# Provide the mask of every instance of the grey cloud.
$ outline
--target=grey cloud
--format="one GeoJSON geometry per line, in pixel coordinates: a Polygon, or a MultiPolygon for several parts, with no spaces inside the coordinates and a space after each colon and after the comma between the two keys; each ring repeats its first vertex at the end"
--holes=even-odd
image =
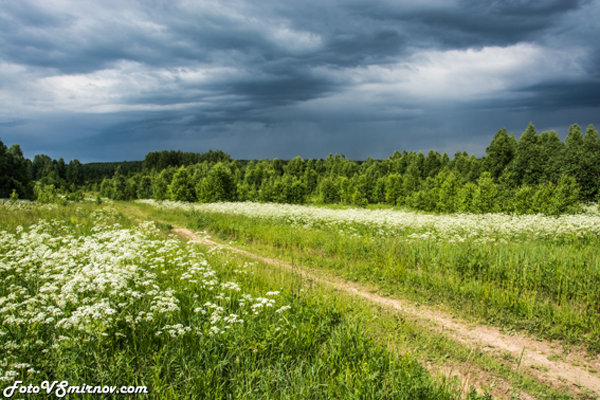
{"type": "Polygon", "coordinates": [[[455,48],[490,45],[506,45],[537,38],[545,31],[552,29],[568,12],[577,10],[588,1],[565,2],[560,0],[535,1],[531,0],[507,0],[491,1],[463,0],[456,2],[448,2],[443,5],[431,7],[416,4],[412,6],[382,6],[370,8],[365,7],[365,14],[370,16],[375,20],[399,23],[408,33],[418,34],[415,36],[411,35],[412,43],[417,46],[431,46],[455,48]]]}
{"type": "MultiPolygon", "coordinates": [[[[302,2],[260,1],[235,3],[240,9],[191,2],[191,6],[205,8],[191,11],[178,2],[75,2],[66,9],[44,7],[44,3],[31,1],[5,3],[0,14],[0,60],[23,68],[22,81],[0,86],[0,135],[3,141],[19,142],[27,153],[29,148],[54,155],[61,151],[86,160],[140,158],[147,151],[178,146],[193,151],[219,147],[243,158],[268,156],[291,157],[297,152],[309,157],[341,152],[356,158],[387,155],[389,149],[463,148],[482,151],[493,132],[505,125],[517,127],[531,120],[542,125],[598,122],[600,103],[600,48],[596,39],[600,30],[594,23],[600,16],[600,1],[518,0],[490,1],[461,0],[442,2],[374,2],[361,0],[324,2],[311,0],[302,2]],[[546,50],[563,49],[566,58],[573,48],[573,66],[580,71],[575,79],[557,67],[547,74],[542,70],[534,82],[513,86],[519,79],[489,74],[489,80],[506,79],[505,85],[478,97],[455,100],[453,105],[427,96],[426,90],[393,94],[374,74],[363,75],[370,68],[386,69],[401,64],[407,74],[420,67],[414,62],[422,52],[480,49],[486,46],[506,47],[524,43],[546,50]],[[124,73],[131,74],[117,93],[107,93],[111,107],[103,114],[69,110],[36,112],[34,106],[22,111],[22,115],[5,115],[1,110],[16,103],[34,104],[47,94],[26,79],[75,74],[83,75],[116,67],[123,61],[131,62],[124,73]],[[210,79],[186,81],[176,74],[179,69],[225,68],[235,72],[210,75],[210,79]],[[154,84],[134,80],[136,71],[154,84]],[[149,105],[157,106],[155,110],[139,111],[149,105]]],[[[21,73],[10,70],[10,80],[21,73]]],[[[67,97],[61,107],[69,107],[67,97]]]]}
{"type": "Polygon", "coordinates": [[[526,104],[533,109],[554,110],[559,112],[564,109],[571,109],[581,107],[600,107],[600,80],[596,81],[578,82],[575,83],[557,82],[549,82],[523,88],[523,92],[532,94],[526,104]]]}

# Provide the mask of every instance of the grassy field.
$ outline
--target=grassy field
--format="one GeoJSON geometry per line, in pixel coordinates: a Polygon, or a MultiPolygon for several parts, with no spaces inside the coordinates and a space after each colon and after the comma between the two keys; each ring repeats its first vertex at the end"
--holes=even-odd
{"type": "Polygon", "coordinates": [[[598,356],[599,336],[599,217],[595,214],[559,217],[487,215],[432,215],[391,210],[342,209],[245,203],[199,204],[126,202],[95,204],[91,202],[43,205],[26,202],[5,202],[0,205],[0,342],[0,388],[65,380],[74,385],[136,385],[148,387],[148,398],[232,398],[365,398],[414,399],[502,398],[593,399],[596,394],[569,382],[547,382],[543,364],[521,369],[519,355],[487,351],[462,342],[426,322],[361,299],[269,264],[231,251],[192,244],[173,233],[172,226],[186,227],[238,247],[312,269],[318,274],[347,279],[383,294],[401,297],[412,303],[440,307],[475,323],[483,321],[509,332],[523,329],[539,337],[585,346],[590,357],[598,356]]]}
{"type": "MultiPolygon", "coordinates": [[[[142,214],[138,204],[100,205],[74,202],[64,206],[6,202],[0,205],[0,382],[2,391],[16,381],[37,385],[44,381],[65,380],[74,385],[142,385],[150,391],[144,398],[169,399],[297,398],[332,398],[447,399],[485,396],[485,390],[466,390],[454,382],[434,377],[424,369],[419,354],[433,354],[449,344],[443,341],[427,341],[417,327],[384,312],[374,323],[372,306],[333,293],[317,285],[301,285],[291,275],[230,254],[188,244],[171,234],[163,218],[148,218],[149,210],[142,214]],[[403,340],[422,349],[416,356],[399,346],[403,340]]],[[[226,218],[216,215],[194,215],[194,224],[226,233],[226,218]]],[[[287,246],[297,242],[284,226],[275,224],[265,235],[285,232],[293,242],[273,244],[287,246]]],[[[452,351],[458,359],[474,360],[485,356],[470,354],[458,345],[452,351]]],[[[171,222],[190,217],[182,212],[170,212],[171,222]]],[[[515,379],[515,386],[536,386],[525,379],[515,379]]],[[[252,237],[249,225],[258,221],[248,220],[244,237],[252,237]]],[[[241,229],[242,220],[232,219],[235,229],[241,229]]],[[[94,394],[76,398],[99,398],[94,394]]],[[[255,240],[272,240],[267,235],[255,240]]],[[[538,389],[552,396],[552,390],[538,389]]]]}
{"type": "Polygon", "coordinates": [[[546,338],[584,345],[595,355],[600,351],[600,219],[597,214],[566,215],[562,217],[489,215],[435,215],[387,210],[364,210],[356,209],[336,210],[314,207],[248,203],[229,203],[202,205],[165,202],[155,212],[157,217],[166,217],[174,210],[182,210],[181,222],[219,235],[223,238],[261,249],[266,254],[326,270],[349,279],[374,285],[382,292],[407,296],[415,301],[443,305],[459,315],[475,320],[480,320],[509,329],[522,329],[546,338]]]}

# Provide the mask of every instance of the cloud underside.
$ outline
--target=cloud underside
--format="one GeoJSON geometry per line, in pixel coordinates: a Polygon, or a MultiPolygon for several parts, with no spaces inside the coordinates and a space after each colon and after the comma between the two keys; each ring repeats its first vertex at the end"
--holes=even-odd
{"type": "Polygon", "coordinates": [[[210,2],[54,2],[51,6],[44,2],[24,1],[5,4],[0,12],[0,138],[6,142],[20,142],[25,149],[93,160],[140,158],[147,150],[177,148],[199,151],[219,147],[241,158],[259,157],[322,156],[332,152],[343,152],[357,158],[385,155],[392,148],[482,151],[494,130],[505,126],[523,129],[529,119],[547,128],[563,128],[573,122],[598,124],[600,101],[600,50],[596,38],[600,30],[594,22],[600,15],[599,1],[462,1],[356,2],[210,2]]]}

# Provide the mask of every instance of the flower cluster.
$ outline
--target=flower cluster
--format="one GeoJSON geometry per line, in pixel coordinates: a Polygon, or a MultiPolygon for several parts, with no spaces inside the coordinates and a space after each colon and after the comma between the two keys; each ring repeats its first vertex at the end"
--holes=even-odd
{"type": "MultiPolygon", "coordinates": [[[[154,340],[173,340],[191,335],[211,337],[222,334],[247,323],[264,309],[274,308],[276,301],[271,298],[279,292],[271,292],[256,298],[243,292],[243,284],[227,279],[221,280],[218,270],[211,267],[204,252],[196,246],[187,245],[176,238],[163,238],[153,224],[145,223],[130,230],[103,222],[103,215],[99,212],[96,225],[88,235],[81,235],[69,224],[44,219],[26,229],[20,227],[13,233],[0,230],[0,359],[0,380],[10,381],[35,372],[37,368],[22,361],[32,362],[32,354],[47,353],[71,343],[110,340],[126,340],[131,331],[153,332],[154,340]]],[[[248,265],[239,266],[244,272],[248,265]]]]}
{"type": "Polygon", "coordinates": [[[393,210],[374,210],[355,208],[335,209],[313,206],[247,202],[239,203],[211,203],[203,204],[167,201],[159,202],[152,200],[139,200],[145,203],[161,207],[264,218],[282,219],[290,224],[310,227],[327,225],[339,227],[341,233],[357,235],[356,226],[367,226],[378,235],[396,235],[401,234],[408,239],[444,239],[450,241],[461,241],[475,239],[533,237],[551,239],[569,237],[600,237],[600,214],[592,212],[585,214],[553,216],[535,215],[485,214],[460,214],[442,215],[393,210]]]}

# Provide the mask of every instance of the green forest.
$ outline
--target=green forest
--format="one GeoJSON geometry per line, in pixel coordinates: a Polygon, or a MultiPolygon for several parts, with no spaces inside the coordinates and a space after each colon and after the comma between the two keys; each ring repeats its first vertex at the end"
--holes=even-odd
{"type": "Polygon", "coordinates": [[[564,142],[554,130],[538,133],[531,122],[518,139],[504,129],[499,130],[492,139],[483,158],[458,151],[453,157],[431,150],[425,155],[421,152],[396,151],[386,159],[355,161],[338,154],[322,159],[305,159],[298,157],[288,160],[236,160],[220,150],[203,153],[164,151],[148,153],[143,161],[96,163],[81,163],[76,159],[66,163],[63,159],[55,160],[43,154],[27,160],[18,144],[8,147],[0,141],[0,197],[28,199],[49,203],[58,199],[75,200],[82,199],[85,193],[96,192],[98,202],[103,197],[116,200],[149,199],[195,202],[249,201],[289,203],[345,204],[359,206],[383,204],[436,212],[459,212],[478,213],[503,212],[520,214],[535,213],[554,215],[578,211],[582,204],[597,202],[600,196],[600,139],[594,125],[589,125],[585,131],[577,124],[571,125],[564,142]]]}

